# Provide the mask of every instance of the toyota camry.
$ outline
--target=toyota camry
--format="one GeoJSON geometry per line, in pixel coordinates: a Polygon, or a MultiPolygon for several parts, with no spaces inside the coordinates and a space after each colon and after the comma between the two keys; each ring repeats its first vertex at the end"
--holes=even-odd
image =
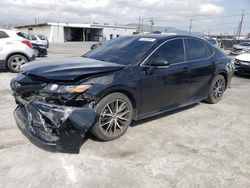
{"type": "Polygon", "coordinates": [[[230,85],[233,68],[230,58],[221,51],[202,39],[189,36],[147,35],[137,35],[133,36],[124,36],[106,43],[81,57],[51,60],[41,60],[23,66],[21,74],[11,80],[11,86],[17,105],[13,115],[20,130],[36,145],[49,150],[75,153],[79,152],[83,139],[88,131],[100,140],[107,141],[113,140],[122,136],[130,126],[131,122],[192,104],[201,101],[214,104],[221,100],[224,92],[230,85]]]}

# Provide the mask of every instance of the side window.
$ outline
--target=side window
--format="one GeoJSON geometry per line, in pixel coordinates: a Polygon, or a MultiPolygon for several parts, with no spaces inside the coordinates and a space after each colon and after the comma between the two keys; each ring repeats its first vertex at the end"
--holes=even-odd
{"type": "Polygon", "coordinates": [[[4,31],[0,31],[0,39],[7,38],[9,37],[4,31]]]}
{"type": "Polygon", "coordinates": [[[187,47],[189,53],[188,54],[189,60],[195,60],[207,58],[209,55],[207,53],[207,47],[203,41],[195,39],[186,39],[186,43],[187,47]]]}
{"type": "Polygon", "coordinates": [[[207,53],[207,57],[210,57],[213,53],[212,49],[208,46],[210,45],[205,44],[207,53]]]}
{"type": "Polygon", "coordinates": [[[171,64],[182,62],[184,62],[184,51],[183,40],[181,39],[175,39],[167,42],[160,47],[150,56],[149,61],[151,62],[155,60],[156,59],[163,59],[167,61],[171,64]]]}

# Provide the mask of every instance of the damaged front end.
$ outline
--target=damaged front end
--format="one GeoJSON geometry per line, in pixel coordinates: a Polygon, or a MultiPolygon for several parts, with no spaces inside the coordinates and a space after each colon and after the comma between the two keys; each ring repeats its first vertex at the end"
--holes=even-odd
{"type": "Polygon", "coordinates": [[[62,89],[55,92],[45,91],[49,84],[33,79],[29,76],[25,75],[20,75],[11,81],[11,87],[18,106],[17,107],[14,112],[14,117],[19,128],[30,141],[39,147],[49,151],[55,151],[71,153],[79,153],[80,148],[84,140],[83,138],[90,127],[95,123],[96,113],[91,106],[95,103],[96,99],[94,96],[81,91],[76,90],[76,92],[66,93],[66,91],[60,92],[62,89]]]}

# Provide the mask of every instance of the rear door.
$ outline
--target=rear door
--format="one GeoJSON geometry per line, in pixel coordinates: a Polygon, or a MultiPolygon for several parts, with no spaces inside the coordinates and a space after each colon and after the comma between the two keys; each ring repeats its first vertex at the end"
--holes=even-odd
{"type": "Polygon", "coordinates": [[[191,38],[185,38],[185,43],[187,58],[189,66],[187,74],[188,75],[189,87],[188,91],[189,99],[197,99],[205,97],[207,95],[213,75],[215,71],[215,61],[211,47],[202,40],[201,39],[191,38]]]}

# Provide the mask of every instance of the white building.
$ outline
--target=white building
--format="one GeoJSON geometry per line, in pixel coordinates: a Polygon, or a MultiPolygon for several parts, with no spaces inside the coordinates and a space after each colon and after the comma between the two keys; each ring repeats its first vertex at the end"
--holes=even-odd
{"type": "Polygon", "coordinates": [[[24,25],[15,27],[15,28],[24,33],[31,34],[41,34],[46,35],[50,43],[63,43],[69,41],[101,41],[104,39],[109,40],[115,38],[116,38],[122,35],[130,35],[137,31],[135,27],[132,27],[122,26],[103,24],[84,24],[62,23],[53,23],[47,22],[49,23],[45,23],[30,25],[24,25]]]}

